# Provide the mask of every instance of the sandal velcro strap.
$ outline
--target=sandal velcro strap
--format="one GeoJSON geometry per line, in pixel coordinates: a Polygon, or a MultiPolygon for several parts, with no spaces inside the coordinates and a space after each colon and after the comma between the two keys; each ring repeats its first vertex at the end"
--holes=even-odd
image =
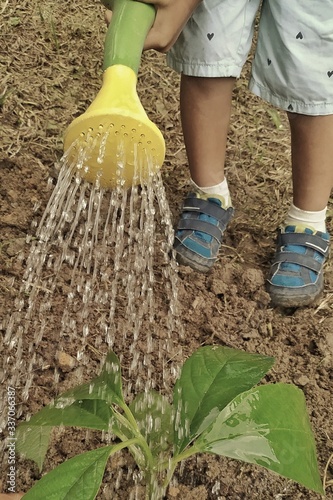
{"type": "Polygon", "coordinates": [[[178,263],[189,266],[197,271],[206,272],[210,270],[217,258],[223,238],[223,233],[234,212],[232,207],[225,209],[222,206],[222,201],[219,196],[214,197],[200,198],[200,195],[195,193],[189,193],[184,201],[181,216],[176,229],[174,247],[178,263]]]}
{"type": "Polygon", "coordinates": [[[217,204],[204,199],[196,198],[194,194],[193,196],[189,195],[185,200],[183,207],[183,211],[198,213],[201,213],[212,217],[225,224],[229,221],[230,217],[226,217],[227,211],[221,207],[217,204]]]}
{"type": "Polygon", "coordinates": [[[312,257],[302,254],[298,254],[294,252],[283,251],[276,255],[272,264],[285,263],[292,264],[296,264],[309,269],[317,273],[321,271],[322,267],[322,263],[317,261],[312,257]]]}
{"type": "Polygon", "coordinates": [[[315,234],[315,235],[303,233],[280,233],[278,239],[278,246],[283,247],[289,245],[297,245],[306,247],[314,250],[320,253],[325,257],[328,255],[329,249],[329,241],[324,240],[323,238],[315,234]]]}
{"type": "Polygon", "coordinates": [[[178,225],[177,230],[190,230],[202,232],[209,235],[213,237],[219,242],[221,242],[223,235],[222,230],[217,226],[209,222],[204,221],[197,219],[180,219],[178,225]]]}
{"type": "Polygon", "coordinates": [[[323,274],[324,264],[329,252],[329,234],[318,231],[314,235],[310,229],[300,232],[294,232],[297,228],[292,226],[287,226],[285,232],[280,229],[278,235],[276,253],[272,264],[268,281],[268,291],[274,305],[285,307],[300,307],[309,305],[320,296],[324,288],[324,283],[323,274]]]}

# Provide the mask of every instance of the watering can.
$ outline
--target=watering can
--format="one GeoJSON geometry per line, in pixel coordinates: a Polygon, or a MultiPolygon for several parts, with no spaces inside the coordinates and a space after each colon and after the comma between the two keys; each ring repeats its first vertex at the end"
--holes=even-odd
{"type": "Polygon", "coordinates": [[[150,175],[162,166],[165,154],[165,145],[163,137],[159,129],[148,117],[136,92],[137,77],[145,38],[155,19],[155,6],[131,0],[102,0],[103,5],[112,10],[113,14],[107,33],[104,48],[104,69],[102,86],[95,99],[85,112],[71,123],[65,132],[64,141],[64,150],[70,164],[77,163],[79,174],[87,181],[93,183],[98,179],[100,186],[106,188],[114,188],[120,181],[122,186],[127,187],[147,181],[150,175]]]}

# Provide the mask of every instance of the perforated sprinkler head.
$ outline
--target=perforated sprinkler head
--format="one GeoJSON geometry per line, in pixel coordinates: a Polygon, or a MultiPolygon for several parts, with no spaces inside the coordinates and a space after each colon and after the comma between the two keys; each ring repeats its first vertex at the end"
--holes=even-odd
{"type": "Polygon", "coordinates": [[[65,132],[64,149],[68,163],[77,165],[79,175],[91,183],[98,181],[101,187],[113,188],[119,185],[126,187],[147,182],[150,176],[162,166],[165,154],[165,145],[163,137],[159,129],[148,117],[141,103],[136,91],[137,76],[144,40],[155,18],[155,9],[150,5],[130,0],[112,0],[103,2],[112,7],[113,14],[105,42],[103,85],[95,99],[86,111],[72,122],[65,132]]]}

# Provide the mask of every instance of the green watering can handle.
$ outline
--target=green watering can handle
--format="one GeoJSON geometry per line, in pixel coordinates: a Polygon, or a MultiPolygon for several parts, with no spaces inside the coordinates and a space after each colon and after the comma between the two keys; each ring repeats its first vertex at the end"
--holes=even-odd
{"type": "Polygon", "coordinates": [[[104,48],[104,70],[111,66],[119,64],[132,68],[137,75],[138,72],[145,39],[154,21],[156,12],[154,6],[137,1],[129,0],[102,0],[102,3],[113,12],[112,18],[107,33],[104,48]]]}

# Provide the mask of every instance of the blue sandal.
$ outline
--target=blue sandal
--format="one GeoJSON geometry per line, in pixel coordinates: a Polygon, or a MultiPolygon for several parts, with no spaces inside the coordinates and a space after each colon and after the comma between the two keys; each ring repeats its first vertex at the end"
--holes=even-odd
{"type": "Polygon", "coordinates": [[[324,264],[329,252],[329,234],[307,228],[302,228],[302,232],[296,232],[301,229],[296,226],[288,226],[282,231],[280,230],[278,234],[276,254],[272,264],[268,281],[268,289],[273,305],[285,307],[294,307],[307,306],[316,300],[322,292],[324,287],[323,270],[324,264]]]}
{"type": "Polygon", "coordinates": [[[218,198],[210,197],[206,199],[195,193],[190,193],[185,200],[175,236],[174,248],[176,252],[176,256],[177,260],[180,264],[192,267],[195,271],[205,272],[209,271],[215,262],[221,245],[224,231],[234,212],[232,207],[225,209],[222,207],[222,203],[218,198]]]}

